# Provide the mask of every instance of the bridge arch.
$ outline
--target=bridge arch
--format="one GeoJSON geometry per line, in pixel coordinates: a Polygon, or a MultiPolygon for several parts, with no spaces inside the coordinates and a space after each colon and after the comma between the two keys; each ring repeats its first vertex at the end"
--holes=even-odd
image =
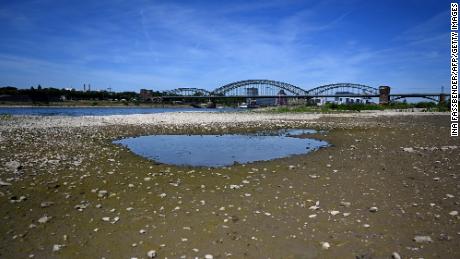
{"type": "MultiPolygon", "coordinates": [[[[436,102],[438,103],[440,101],[438,96],[438,98],[437,98],[433,96],[428,96],[429,95],[425,96],[418,96],[414,98],[420,98],[436,102]]],[[[390,99],[390,102],[394,102],[398,100],[409,98],[411,97],[403,96],[397,96],[395,97],[390,99]]]]}
{"type": "Polygon", "coordinates": [[[365,85],[360,84],[348,83],[335,83],[333,84],[329,84],[316,87],[311,89],[307,91],[307,94],[312,96],[321,94],[328,93],[334,90],[342,90],[339,92],[349,92],[353,93],[358,91],[362,94],[364,94],[375,95],[379,93],[379,89],[365,85]]]}
{"type": "MultiPolygon", "coordinates": [[[[227,84],[218,88],[211,92],[212,95],[239,95],[231,92],[237,92],[234,90],[241,89],[247,89],[251,87],[259,89],[262,85],[278,88],[278,89],[287,91],[287,94],[296,95],[306,95],[307,92],[303,89],[294,85],[283,82],[271,80],[261,79],[257,79],[253,80],[247,80],[239,81],[227,84]]],[[[246,92],[240,95],[249,95],[246,92]]],[[[277,92],[269,95],[274,95],[278,94],[277,92]]]]}

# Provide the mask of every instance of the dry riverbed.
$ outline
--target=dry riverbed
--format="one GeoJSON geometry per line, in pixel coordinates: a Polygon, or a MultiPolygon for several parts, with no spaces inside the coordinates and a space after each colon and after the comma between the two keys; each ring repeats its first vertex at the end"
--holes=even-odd
{"type": "Polygon", "coordinates": [[[93,117],[1,117],[0,125],[0,258],[228,258],[434,258],[460,258],[460,140],[449,137],[449,116],[445,114],[377,112],[321,115],[317,114],[187,113],[93,117]],[[328,141],[332,146],[306,155],[222,168],[190,168],[159,164],[134,155],[124,148],[112,144],[112,140],[124,137],[160,133],[206,134],[260,131],[281,128],[318,128],[327,132],[310,136],[328,141]]]}

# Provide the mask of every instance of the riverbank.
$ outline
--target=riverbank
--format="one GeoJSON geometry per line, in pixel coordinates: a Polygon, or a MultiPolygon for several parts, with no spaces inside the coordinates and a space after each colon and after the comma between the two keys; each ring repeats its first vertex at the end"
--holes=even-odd
{"type": "Polygon", "coordinates": [[[178,113],[140,115],[68,117],[11,116],[0,119],[0,217],[4,220],[0,227],[0,257],[73,258],[104,257],[147,258],[147,251],[155,250],[158,258],[190,257],[211,255],[215,258],[281,258],[331,258],[356,257],[360,258],[389,257],[395,252],[404,257],[455,258],[460,256],[460,217],[451,212],[459,211],[460,191],[458,185],[460,140],[449,137],[449,115],[441,113],[382,112],[340,114],[178,113]],[[134,155],[124,148],[111,144],[111,140],[131,136],[164,133],[200,134],[246,132],[279,128],[314,128],[328,131],[311,137],[328,141],[332,146],[307,155],[216,169],[178,167],[155,163],[134,155]]]}

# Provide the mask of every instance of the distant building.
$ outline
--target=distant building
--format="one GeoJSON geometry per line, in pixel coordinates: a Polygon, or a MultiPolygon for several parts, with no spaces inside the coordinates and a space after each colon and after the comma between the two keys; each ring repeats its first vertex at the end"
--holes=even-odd
{"type": "Polygon", "coordinates": [[[140,92],[140,99],[143,101],[151,101],[153,98],[153,90],[143,89],[141,89],[140,92]]]}
{"type": "Polygon", "coordinates": [[[365,104],[370,103],[371,98],[355,97],[351,97],[339,96],[342,95],[351,95],[354,93],[350,92],[337,92],[335,93],[336,97],[333,97],[333,101],[327,100],[329,99],[325,97],[315,98],[312,101],[318,105],[323,105],[327,103],[344,104],[365,104]]]}

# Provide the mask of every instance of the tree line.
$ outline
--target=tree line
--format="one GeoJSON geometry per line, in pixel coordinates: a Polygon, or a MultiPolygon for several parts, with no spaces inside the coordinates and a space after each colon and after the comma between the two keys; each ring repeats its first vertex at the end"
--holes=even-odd
{"type": "MultiPolygon", "coordinates": [[[[139,100],[139,93],[131,91],[118,92],[100,91],[84,91],[72,89],[73,90],[65,89],[61,89],[50,87],[45,88],[40,85],[36,87],[32,87],[24,89],[20,89],[12,86],[0,87],[0,100],[7,101],[20,101],[45,102],[52,102],[68,100],[120,100],[135,101],[139,100]]],[[[154,95],[160,96],[163,94],[159,92],[154,92],[154,95]]]]}

